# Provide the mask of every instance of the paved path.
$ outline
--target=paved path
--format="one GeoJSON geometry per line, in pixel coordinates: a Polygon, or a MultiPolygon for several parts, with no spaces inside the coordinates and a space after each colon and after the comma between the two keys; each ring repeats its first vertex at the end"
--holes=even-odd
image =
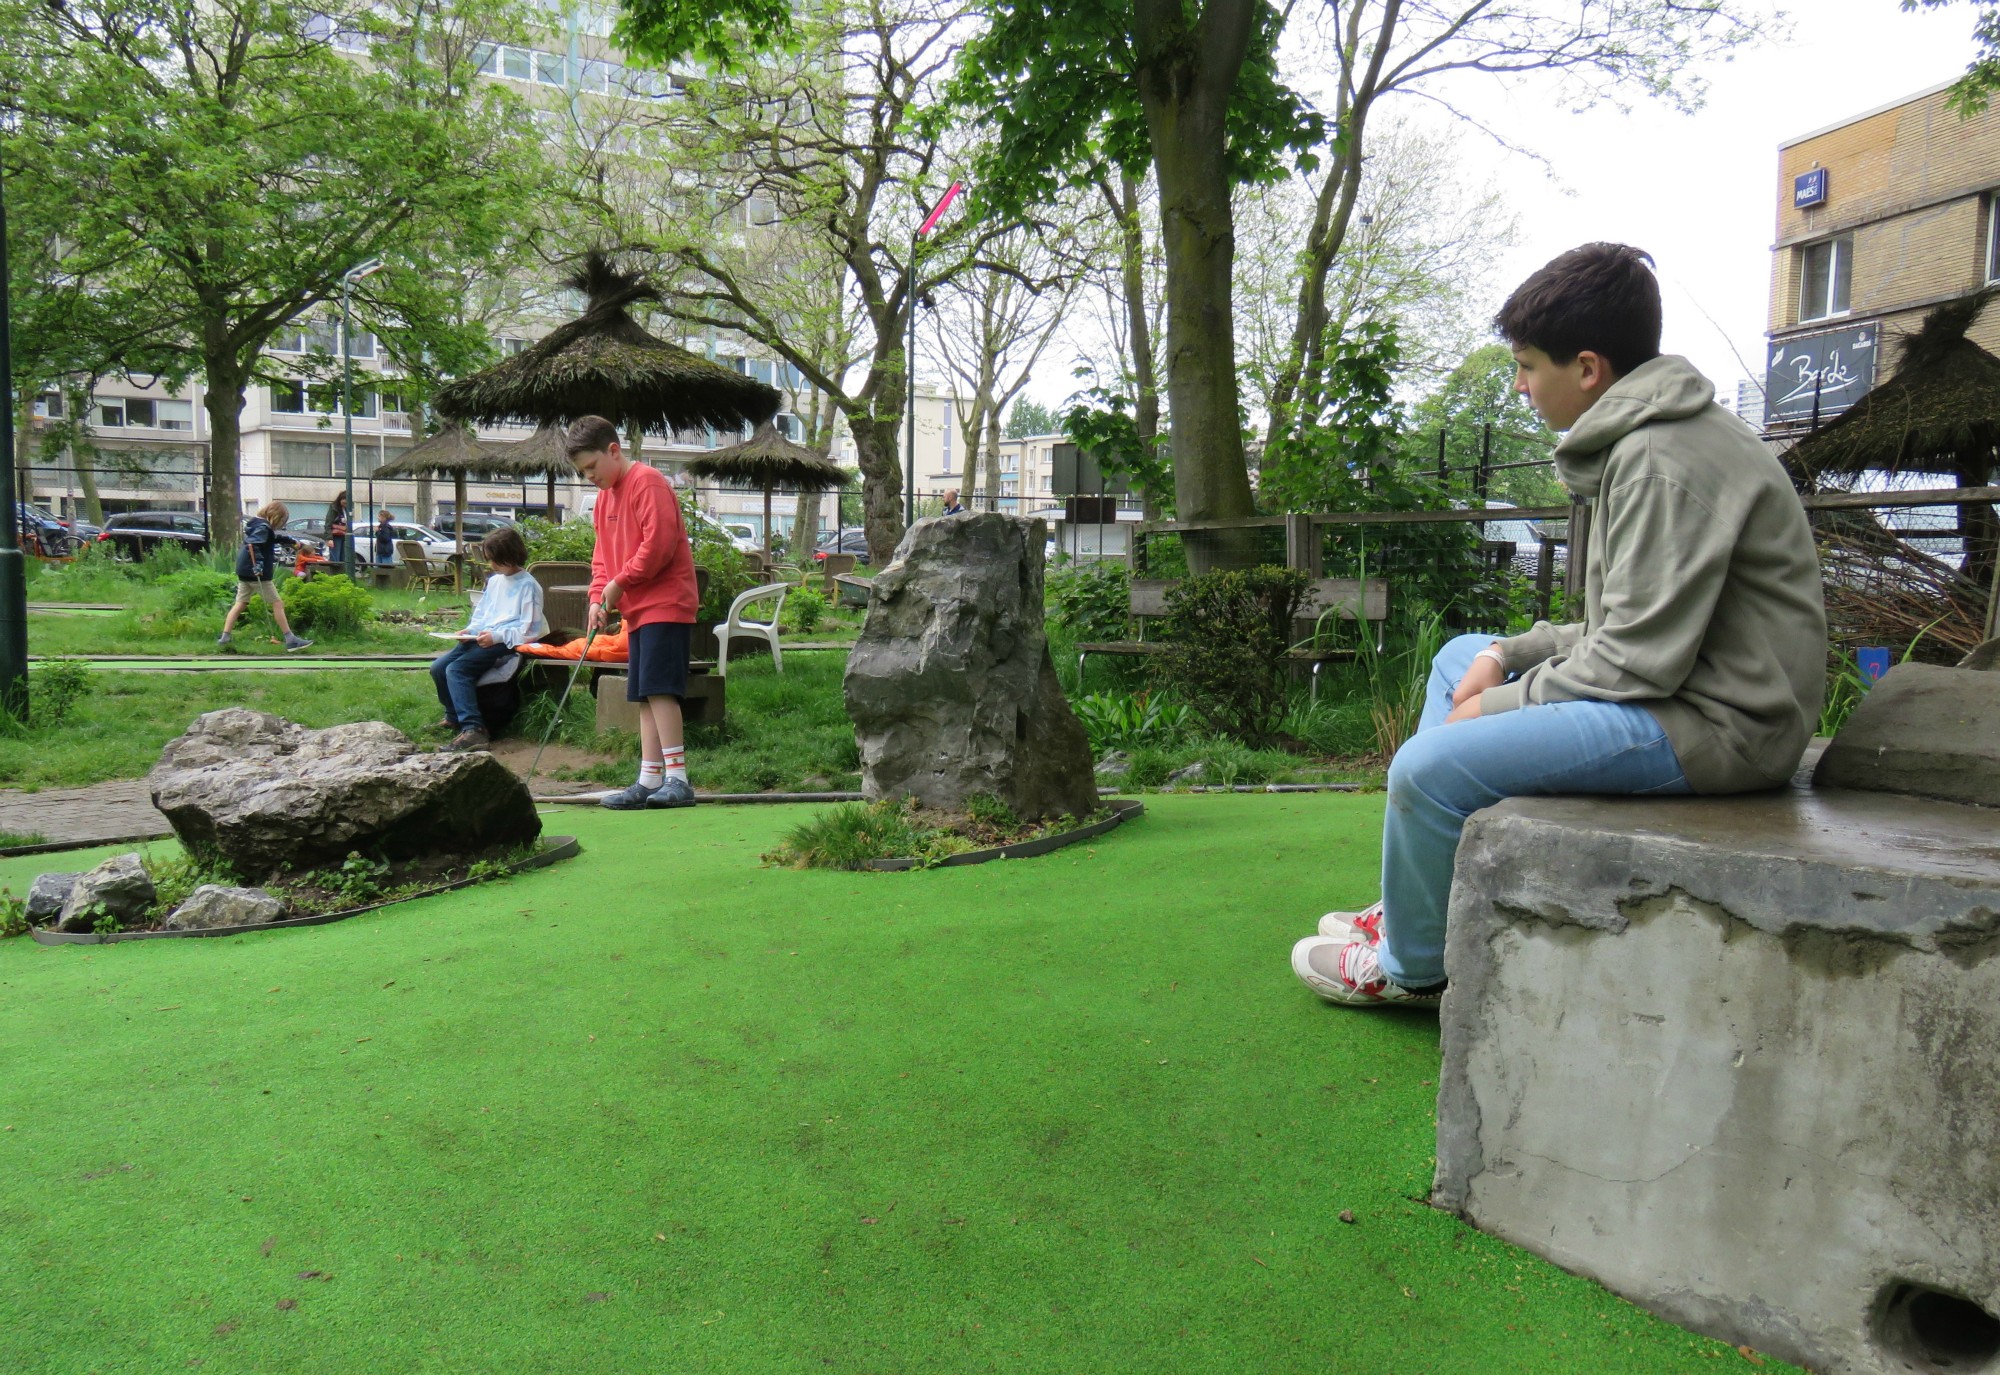
{"type": "MultiPolygon", "coordinates": [[[[94,655],[62,657],[81,660],[104,672],[174,673],[256,672],[260,673],[317,672],[343,670],[427,671],[436,655],[427,653],[401,656],[331,656],[219,654],[187,657],[94,655]]],[[[30,656],[30,666],[43,661],[40,656],[30,656]]]]}
{"type": "Polygon", "coordinates": [[[40,834],[47,842],[72,844],[169,835],[168,821],[153,807],[145,780],[112,780],[82,788],[45,790],[33,793],[0,789],[0,831],[23,835],[40,834]]]}

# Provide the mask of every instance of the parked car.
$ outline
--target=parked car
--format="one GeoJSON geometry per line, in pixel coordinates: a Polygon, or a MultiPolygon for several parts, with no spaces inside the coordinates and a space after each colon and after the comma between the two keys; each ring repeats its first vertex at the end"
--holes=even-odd
{"type": "MultiPolygon", "coordinates": [[[[429,526],[407,521],[391,521],[395,541],[413,540],[423,545],[427,559],[443,560],[452,556],[458,549],[457,542],[449,535],[429,526]]],[[[364,552],[372,556],[374,524],[370,524],[357,545],[357,560],[364,552]]],[[[476,550],[477,541],[468,529],[465,543],[469,552],[476,550]]],[[[392,562],[401,563],[399,554],[392,562]]]]}
{"type": "Polygon", "coordinates": [[[844,530],[823,532],[818,541],[813,556],[816,562],[823,561],[828,553],[843,553],[855,555],[858,565],[868,565],[870,560],[865,531],[858,527],[850,527],[844,530]]]}
{"type": "Polygon", "coordinates": [[[140,560],[164,546],[175,545],[192,554],[202,554],[208,549],[208,536],[203,516],[198,513],[173,511],[139,511],[115,515],[108,519],[98,537],[99,542],[111,543],[114,557],[128,561],[140,560]]]}
{"type": "MultiPolygon", "coordinates": [[[[515,527],[516,522],[509,518],[489,513],[467,511],[463,524],[464,535],[468,546],[474,545],[496,530],[515,527]]],[[[458,529],[455,517],[449,514],[440,513],[434,522],[437,528],[449,538],[458,529]]]]}

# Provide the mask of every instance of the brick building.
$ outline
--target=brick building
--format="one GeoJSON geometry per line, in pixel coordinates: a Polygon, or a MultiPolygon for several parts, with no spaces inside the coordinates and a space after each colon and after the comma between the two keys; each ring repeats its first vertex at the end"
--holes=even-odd
{"type": "MultiPolygon", "coordinates": [[[[1947,107],[1948,82],[1781,144],[1768,326],[1765,421],[1779,435],[1801,432],[1854,401],[1894,369],[1896,334],[1913,327],[1929,307],[2000,279],[2000,237],[1996,237],[1995,201],[2000,192],[2000,108],[1966,120],[1947,107]]],[[[1972,331],[1977,343],[2000,352],[2000,312],[1989,312],[1972,331]]]]}

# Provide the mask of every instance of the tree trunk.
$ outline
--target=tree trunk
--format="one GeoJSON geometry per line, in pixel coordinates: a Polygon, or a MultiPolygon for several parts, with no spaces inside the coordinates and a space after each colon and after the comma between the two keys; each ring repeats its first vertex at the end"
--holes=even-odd
{"type": "Polygon", "coordinates": [[[983,437],[987,431],[986,417],[991,408],[990,398],[984,394],[976,396],[964,428],[966,441],[959,479],[959,488],[962,502],[970,504],[976,491],[983,437]]]}
{"type": "MultiPolygon", "coordinates": [[[[1121,263],[1133,384],[1135,388],[1134,428],[1139,442],[1148,457],[1156,451],[1159,423],[1159,398],[1154,351],[1146,299],[1144,230],[1139,207],[1140,182],[1129,173],[1121,170],[1118,190],[1112,201],[1120,229],[1121,263]]],[[[1146,520],[1159,519],[1163,509],[1159,494],[1148,487],[1143,491],[1146,520]]]]}
{"type": "MultiPolygon", "coordinates": [[[[1240,425],[1233,334],[1233,224],[1225,154],[1224,99],[1205,100],[1169,84],[1166,72],[1154,72],[1141,84],[1160,190],[1168,308],[1167,375],[1173,422],[1173,457],[1177,510],[1183,520],[1246,517],[1254,512],[1240,425]]],[[[1239,536],[1186,541],[1190,566],[1197,573],[1244,562],[1249,542],[1239,536]]]]}
{"type": "MultiPolygon", "coordinates": [[[[989,405],[986,418],[987,442],[985,446],[985,471],[987,488],[989,493],[989,510],[998,510],[1001,484],[999,458],[999,451],[1001,432],[999,408],[989,405]]],[[[1023,469],[1017,461],[1017,474],[1023,469]]],[[[1025,507],[1017,505],[1017,513],[1025,507]]]]}
{"type": "Polygon", "coordinates": [[[902,504],[903,482],[900,447],[902,418],[892,410],[886,419],[862,411],[849,413],[848,419],[864,481],[864,527],[871,560],[879,568],[891,559],[904,531],[902,504]]]}
{"type": "MultiPolygon", "coordinates": [[[[209,528],[218,547],[225,539],[232,543],[243,516],[240,485],[241,415],[245,394],[245,376],[233,353],[214,346],[205,352],[206,385],[204,404],[210,427],[209,478],[205,497],[209,528]]],[[[219,326],[211,324],[206,332],[212,340],[219,332],[219,326]]]]}

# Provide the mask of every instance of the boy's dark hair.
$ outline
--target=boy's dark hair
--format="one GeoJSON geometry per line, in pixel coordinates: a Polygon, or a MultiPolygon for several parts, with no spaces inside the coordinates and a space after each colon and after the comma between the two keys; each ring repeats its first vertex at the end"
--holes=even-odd
{"type": "Polygon", "coordinates": [[[520,569],[526,566],[529,556],[525,541],[519,530],[511,526],[502,526],[491,531],[481,540],[480,549],[485,561],[490,564],[502,564],[520,569]]]}
{"type": "Polygon", "coordinates": [[[1512,346],[1539,348],[1558,364],[1567,364],[1585,349],[1601,355],[1620,376],[1659,355],[1663,308],[1650,254],[1628,245],[1597,241],[1563,253],[1532,274],[1507,299],[1493,321],[1497,330],[1512,346]]]}
{"type": "Polygon", "coordinates": [[[616,425],[602,417],[593,415],[579,418],[569,426],[564,441],[566,453],[572,460],[580,453],[605,451],[620,438],[616,425]]]}

